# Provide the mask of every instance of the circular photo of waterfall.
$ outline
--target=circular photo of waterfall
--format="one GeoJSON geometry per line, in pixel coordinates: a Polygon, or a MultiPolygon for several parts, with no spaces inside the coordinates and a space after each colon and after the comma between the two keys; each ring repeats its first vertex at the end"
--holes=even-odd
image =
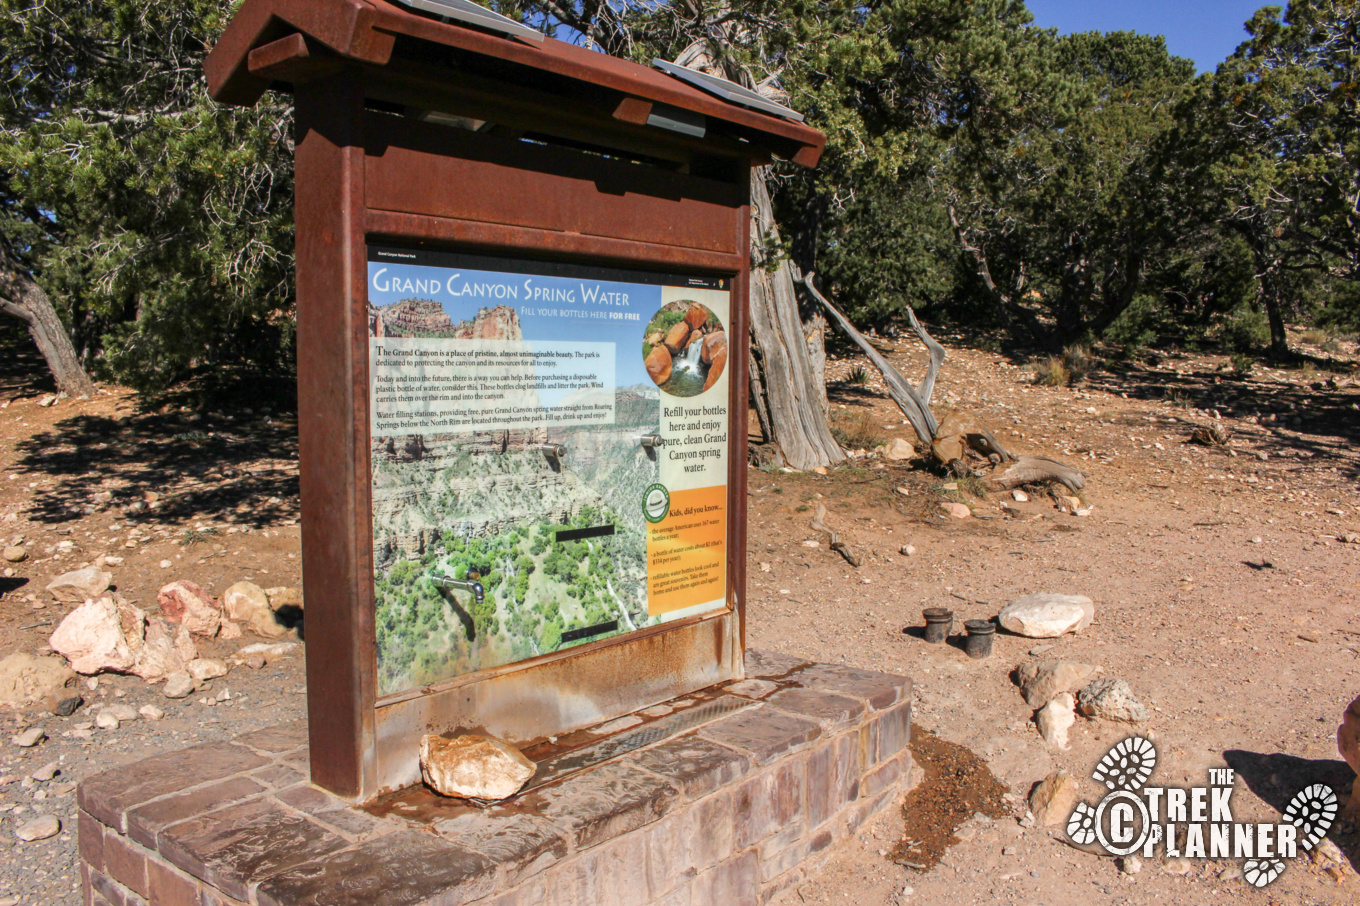
{"type": "Polygon", "coordinates": [[[706,306],[693,300],[678,300],[663,305],[645,329],[642,354],[647,372],[661,390],[675,397],[693,397],[711,388],[721,376],[727,363],[728,350],[725,328],[718,317],[706,306]]]}

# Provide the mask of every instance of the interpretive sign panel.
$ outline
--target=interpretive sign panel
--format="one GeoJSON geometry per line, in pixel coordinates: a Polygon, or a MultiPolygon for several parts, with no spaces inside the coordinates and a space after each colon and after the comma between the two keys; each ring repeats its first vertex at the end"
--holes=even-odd
{"type": "Polygon", "coordinates": [[[369,247],[368,268],[373,560],[379,697],[726,607],[729,279],[489,257],[417,249],[369,247]]]}

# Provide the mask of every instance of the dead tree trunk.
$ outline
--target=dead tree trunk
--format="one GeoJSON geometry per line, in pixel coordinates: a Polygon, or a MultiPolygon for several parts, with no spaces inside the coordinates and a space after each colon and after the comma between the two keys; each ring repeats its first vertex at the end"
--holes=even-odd
{"type": "MultiPolygon", "coordinates": [[[[793,266],[782,256],[775,262],[753,261],[750,291],[752,350],[752,390],[757,396],[755,405],[768,439],[774,442],[790,467],[806,470],[842,461],[846,457],[831,433],[823,402],[825,398],[824,376],[821,380],[811,358],[795,292],[793,266]]],[[[758,255],[761,250],[779,248],[779,235],[763,168],[756,168],[751,175],[751,245],[758,255]]]]}
{"type": "Polygon", "coordinates": [[[60,391],[70,396],[87,397],[94,394],[95,388],[82,366],[68,335],[46,293],[16,261],[4,260],[4,274],[0,278],[0,310],[24,322],[35,343],[44,357],[60,391]]]}
{"type": "Polygon", "coordinates": [[[912,386],[813,284],[814,274],[808,274],[801,282],[830,314],[834,320],[861,349],[883,376],[889,395],[899,407],[938,466],[960,475],[975,474],[966,461],[970,454],[981,458],[994,468],[988,476],[994,487],[1007,489],[1026,484],[1058,482],[1077,492],[1084,488],[1085,476],[1079,471],[1047,457],[1026,455],[1016,456],[1006,449],[985,424],[970,413],[952,410],[937,420],[930,407],[934,384],[946,352],[924,329],[908,305],[906,309],[910,323],[931,355],[927,373],[919,385],[912,386]]]}

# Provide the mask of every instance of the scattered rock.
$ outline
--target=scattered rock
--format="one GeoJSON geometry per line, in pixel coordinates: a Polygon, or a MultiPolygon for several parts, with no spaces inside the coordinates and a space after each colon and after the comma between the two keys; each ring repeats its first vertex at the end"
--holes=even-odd
{"type": "Polygon", "coordinates": [[[138,714],[149,720],[155,721],[164,718],[165,714],[164,710],[154,705],[147,704],[138,709],[138,714]]]}
{"type": "Polygon", "coordinates": [[[1022,695],[1031,707],[1041,707],[1057,695],[1066,692],[1074,693],[1089,683],[1101,671],[1100,667],[1069,660],[1050,660],[1021,664],[1016,670],[1022,695]]]}
{"type": "Polygon", "coordinates": [[[1057,646],[1053,644],[1042,644],[1030,648],[1027,653],[1031,656],[1036,657],[1050,650],[1054,649],[1057,646]]]}
{"type": "Polygon", "coordinates": [[[92,675],[105,671],[126,672],[136,663],[136,657],[124,633],[124,623],[135,625],[145,618],[143,612],[113,596],[105,596],[89,600],[68,614],[49,639],[49,646],[68,660],[72,669],[84,675],[92,675]]]}
{"type": "Polygon", "coordinates": [[[1218,879],[1224,881],[1231,881],[1236,880],[1242,877],[1242,871],[1239,865],[1229,865],[1218,874],[1218,879]]]}
{"type": "Polygon", "coordinates": [[[963,504],[954,502],[944,502],[940,505],[946,514],[953,518],[962,519],[969,518],[972,514],[971,508],[963,504]]]}
{"type": "Polygon", "coordinates": [[[243,660],[258,655],[262,656],[266,662],[273,662],[296,651],[300,645],[295,642],[272,643],[257,643],[245,646],[237,651],[235,657],[243,660]]]}
{"type": "Polygon", "coordinates": [[[24,748],[31,748],[35,746],[46,738],[46,733],[44,728],[40,726],[36,726],[24,730],[14,736],[11,741],[13,745],[24,748]]]}
{"type": "Polygon", "coordinates": [[[215,658],[199,658],[187,663],[186,670],[196,684],[201,684],[205,681],[227,675],[229,668],[225,661],[215,658]]]}
{"type": "Polygon", "coordinates": [[[121,722],[135,721],[139,716],[139,712],[130,705],[123,703],[115,703],[106,710],[121,722]]]}
{"type": "Polygon", "coordinates": [[[301,612],[304,608],[304,599],[302,589],[294,587],[273,587],[266,590],[270,607],[276,612],[284,608],[296,607],[301,612]]]}
{"type": "Polygon", "coordinates": [[[34,781],[41,782],[47,782],[53,779],[59,772],[59,761],[51,761],[34,771],[30,776],[34,781]]]}
{"type": "Polygon", "coordinates": [[[54,715],[62,717],[69,717],[84,704],[84,699],[79,693],[68,689],[64,689],[51,695],[47,698],[45,706],[48,711],[54,715]]]}
{"type": "Polygon", "coordinates": [[[1062,750],[1069,750],[1068,731],[1075,722],[1074,699],[1070,693],[1063,693],[1056,696],[1037,712],[1035,720],[1042,737],[1048,743],[1062,750]]]}
{"type": "Polygon", "coordinates": [[[59,601],[70,603],[81,603],[87,599],[96,598],[104,594],[109,588],[112,581],[112,574],[94,567],[88,567],[60,575],[45,587],[59,601]]]}
{"type": "Polygon", "coordinates": [[[185,580],[169,583],[159,590],[158,601],[166,620],[183,625],[192,633],[211,638],[217,634],[221,624],[221,611],[216,603],[195,583],[185,580]]]}
{"type": "Polygon", "coordinates": [[[258,654],[254,654],[245,659],[244,665],[253,670],[259,670],[266,666],[267,662],[263,655],[258,654]]]}
{"type": "Polygon", "coordinates": [[[194,680],[187,671],[181,671],[168,675],[162,692],[167,698],[176,699],[185,698],[193,692],[195,688],[194,680]]]}
{"type": "Polygon", "coordinates": [[[1189,859],[1184,857],[1177,857],[1166,860],[1162,867],[1164,872],[1168,874],[1180,876],[1188,874],[1192,870],[1193,865],[1189,859]]]}
{"type": "Polygon", "coordinates": [[[219,628],[219,633],[218,638],[225,640],[236,640],[241,638],[243,634],[239,625],[231,620],[223,619],[219,628]]]}
{"type": "Polygon", "coordinates": [[[1065,823],[1075,807],[1079,793],[1078,781],[1065,771],[1060,770],[1052,773],[1035,787],[1029,796],[1029,808],[1037,824],[1041,826],[1052,826],[1065,823]]]}
{"type": "Polygon", "coordinates": [[[916,552],[916,548],[910,544],[900,547],[900,553],[905,556],[913,556],[916,552]]]}
{"type": "Polygon", "coordinates": [[[45,700],[54,695],[65,692],[67,683],[76,675],[61,658],[36,656],[23,652],[17,652],[0,660],[0,706],[21,707],[45,700]]]}
{"type": "Polygon", "coordinates": [[[21,825],[15,832],[17,838],[24,842],[31,842],[51,838],[61,831],[61,823],[56,817],[47,815],[40,815],[21,825]]]}
{"type": "Polygon", "coordinates": [[[232,585],[221,595],[226,614],[232,620],[247,623],[256,634],[271,638],[277,638],[287,633],[287,628],[277,621],[268,596],[264,589],[253,583],[242,581],[232,585]]]}
{"type": "Polygon", "coordinates": [[[1135,698],[1129,685],[1124,680],[1111,678],[1101,678],[1092,682],[1080,691],[1077,698],[1078,708],[1084,716],[1128,722],[1140,722],[1148,720],[1150,715],[1147,708],[1135,698]]]}
{"type": "Polygon", "coordinates": [[[451,740],[432,734],[423,736],[420,746],[420,760],[422,776],[427,785],[442,795],[494,800],[504,799],[518,792],[535,773],[535,765],[510,744],[497,738],[475,734],[464,734],[451,740]]]}
{"type": "Polygon", "coordinates": [[[120,722],[118,718],[109,710],[105,709],[100,711],[96,717],[95,724],[98,728],[106,730],[115,730],[119,728],[120,722]]]}
{"type": "Polygon", "coordinates": [[[131,672],[149,682],[157,682],[172,673],[184,670],[187,663],[197,657],[197,648],[187,628],[182,624],[173,631],[162,619],[147,621],[144,640],[131,672]]]}
{"type": "Polygon", "coordinates": [[[1117,861],[1120,871],[1125,874],[1138,874],[1142,869],[1142,860],[1136,855],[1128,855],[1119,858],[1117,861]]]}
{"type": "Polygon", "coordinates": [[[1012,499],[1016,502],[1029,502],[1029,496],[1024,492],[1018,489],[1012,491],[1012,499]]]}
{"type": "Polygon", "coordinates": [[[1086,596],[1042,593],[1025,596],[1015,600],[1002,609],[999,618],[1002,627],[1014,633],[1031,638],[1056,638],[1068,632],[1080,632],[1090,625],[1094,617],[1094,603],[1086,596]]]}
{"type": "Polygon", "coordinates": [[[899,462],[910,460],[915,456],[915,449],[909,442],[901,438],[894,438],[886,447],[884,453],[884,458],[890,461],[899,462]]]}
{"type": "Polygon", "coordinates": [[[28,554],[25,548],[20,545],[11,545],[4,548],[2,554],[4,561],[11,563],[20,563],[27,559],[28,554]]]}

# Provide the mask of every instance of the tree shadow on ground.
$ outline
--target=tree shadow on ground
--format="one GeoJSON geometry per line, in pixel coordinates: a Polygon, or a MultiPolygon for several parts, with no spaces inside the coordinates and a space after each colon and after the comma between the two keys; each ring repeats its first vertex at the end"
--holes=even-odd
{"type": "Polygon", "coordinates": [[[59,523],[109,509],[132,521],[177,523],[192,519],[212,519],[261,526],[297,516],[298,480],[296,465],[276,461],[295,458],[297,442],[294,418],[270,414],[217,412],[210,419],[179,411],[143,412],[118,418],[78,414],[19,444],[19,467],[28,475],[44,475],[57,480],[53,487],[35,492],[28,505],[28,518],[45,523],[59,523]]]}
{"type": "MultiPolygon", "coordinates": [[[[17,444],[17,468],[29,480],[45,476],[56,481],[48,488],[33,491],[25,515],[35,521],[55,525],[105,510],[136,524],[178,524],[188,520],[218,520],[259,527],[298,516],[296,384],[291,374],[205,367],[168,390],[123,398],[135,411],[112,413],[96,403],[17,444]]],[[[22,331],[0,329],[0,398],[25,399],[56,391],[44,362],[22,331]]]]}
{"type": "MultiPolygon", "coordinates": [[[[1330,787],[1337,796],[1339,806],[1345,806],[1356,776],[1347,763],[1337,759],[1308,759],[1282,753],[1259,753],[1240,750],[1229,750],[1224,753],[1224,759],[1253,793],[1281,814],[1296,794],[1313,784],[1320,783],[1330,787]]],[[[1360,832],[1346,821],[1339,820],[1328,834],[1354,868],[1360,869],[1360,832]]]]}

